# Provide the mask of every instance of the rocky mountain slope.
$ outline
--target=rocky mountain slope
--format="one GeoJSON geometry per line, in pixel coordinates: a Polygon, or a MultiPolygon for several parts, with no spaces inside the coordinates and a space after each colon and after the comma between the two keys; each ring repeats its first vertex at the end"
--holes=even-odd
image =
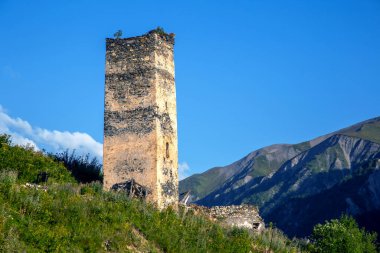
{"type": "Polygon", "coordinates": [[[306,142],[296,145],[278,144],[260,149],[249,154],[240,160],[224,167],[215,167],[201,174],[196,174],[181,181],[180,182],[180,192],[191,190],[192,200],[196,201],[203,198],[217,189],[222,185],[228,181],[230,181],[238,175],[244,174],[246,176],[235,182],[236,183],[235,187],[238,185],[243,185],[255,178],[266,176],[275,171],[282,163],[301,152],[310,148],[310,144],[306,142]]]}
{"type": "Polygon", "coordinates": [[[313,225],[324,220],[337,217],[343,212],[347,212],[360,218],[367,213],[375,214],[380,208],[380,186],[378,176],[380,153],[380,117],[378,117],[312,140],[295,145],[283,144],[274,145],[260,149],[251,153],[242,159],[228,166],[211,169],[202,174],[195,175],[180,182],[180,191],[190,190],[196,203],[208,206],[248,203],[256,205],[260,208],[260,212],[266,221],[271,221],[290,235],[302,236],[309,233],[313,225]],[[328,202],[334,198],[334,205],[328,202]],[[347,186],[351,186],[350,191],[347,191],[347,186]],[[323,196],[332,196],[327,199],[323,196]]]}

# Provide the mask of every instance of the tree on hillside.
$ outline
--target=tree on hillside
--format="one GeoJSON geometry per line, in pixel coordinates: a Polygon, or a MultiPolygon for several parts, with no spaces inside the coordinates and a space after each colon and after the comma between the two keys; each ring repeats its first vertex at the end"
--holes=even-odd
{"type": "Polygon", "coordinates": [[[354,218],[346,215],[343,215],[339,220],[335,219],[328,221],[324,224],[318,224],[314,227],[311,239],[310,250],[312,252],[350,253],[369,253],[376,252],[376,233],[371,233],[359,228],[357,223],[354,218]]]}

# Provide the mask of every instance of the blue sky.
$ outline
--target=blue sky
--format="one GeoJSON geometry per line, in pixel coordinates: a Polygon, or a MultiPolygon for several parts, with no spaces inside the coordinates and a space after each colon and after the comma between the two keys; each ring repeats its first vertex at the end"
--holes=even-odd
{"type": "Polygon", "coordinates": [[[20,1],[0,0],[0,121],[0,130],[16,133],[19,139],[26,138],[35,142],[38,146],[53,150],[66,147],[74,147],[100,155],[103,127],[103,112],[105,48],[105,37],[111,37],[116,30],[122,29],[125,37],[140,35],[158,26],[176,34],[175,54],[179,137],[179,160],[190,167],[186,174],[198,173],[215,166],[227,165],[254,150],[275,143],[297,143],[338,129],[360,121],[380,115],[380,1],[372,0],[266,1],[116,1],[20,1]]]}

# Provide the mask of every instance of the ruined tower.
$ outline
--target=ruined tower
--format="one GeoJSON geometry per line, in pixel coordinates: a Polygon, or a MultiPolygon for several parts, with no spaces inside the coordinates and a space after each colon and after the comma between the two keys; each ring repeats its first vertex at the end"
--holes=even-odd
{"type": "Polygon", "coordinates": [[[174,34],[166,34],[159,30],[153,30],[142,36],[133,37],[124,39],[106,39],[106,46],[105,107],[104,122],[104,156],[103,160],[104,182],[104,188],[109,189],[116,184],[125,182],[132,179],[139,184],[148,188],[150,192],[147,196],[147,200],[156,203],[159,208],[178,204],[178,159],[177,136],[176,95],[175,89],[173,49],[174,45],[174,34]]]}

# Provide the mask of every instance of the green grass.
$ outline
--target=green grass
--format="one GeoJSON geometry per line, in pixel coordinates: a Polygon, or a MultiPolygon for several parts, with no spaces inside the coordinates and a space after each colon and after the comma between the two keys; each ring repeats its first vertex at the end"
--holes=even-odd
{"type": "Polygon", "coordinates": [[[306,150],[311,148],[311,145],[309,141],[307,141],[293,145],[294,149],[299,151],[300,152],[306,151],[306,150]]]}
{"type": "Polygon", "coordinates": [[[364,125],[359,129],[358,129],[355,131],[351,130],[343,133],[350,136],[357,137],[368,140],[378,143],[380,143],[380,121],[376,121],[364,125]]]}
{"type": "MultiPolygon", "coordinates": [[[[61,185],[50,185],[47,192],[39,190],[25,188],[9,179],[14,176],[2,174],[1,190],[1,235],[1,250],[6,252],[27,250],[29,252],[53,251],[60,252],[87,252],[110,251],[115,252],[130,251],[136,248],[154,252],[160,249],[169,252],[174,252],[187,244],[179,244],[177,232],[181,231],[180,220],[171,209],[161,213],[152,207],[141,202],[130,200],[123,195],[102,192],[100,184],[82,185],[69,184],[61,185]]],[[[191,221],[190,227],[199,225],[202,221],[191,221]]],[[[187,234],[191,234],[191,228],[187,234]]]]}
{"type": "Polygon", "coordinates": [[[260,176],[265,176],[269,174],[268,171],[274,170],[270,168],[270,164],[266,156],[259,156],[253,159],[255,159],[254,167],[255,167],[252,171],[251,176],[255,177],[260,176]]]}
{"type": "Polygon", "coordinates": [[[322,153],[314,156],[316,157],[308,163],[308,166],[314,175],[321,172],[325,172],[329,171],[331,166],[331,162],[336,160],[334,159],[336,159],[340,160],[342,168],[349,168],[349,165],[347,159],[344,155],[344,150],[338,145],[336,145],[329,147],[322,153]]]}
{"type": "Polygon", "coordinates": [[[39,173],[42,172],[47,172],[49,176],[49,182],[52,183],[75,182],[75,180],[70,173],[64,166],[64,165],[55,161],[41,152],[37,152],[30,148],[9,145],[11,144],[10,136],[4,135],[0,135],[0,171],[15,171],[18,175],[18,182],[24,183],[27,182],[35,182],[39,173]]]}
{"type": "Polygon", "coordinates": [[[262,155],[255,157],[255,161],[253,165],[253,169],[252,169],[250,174],[249,175],[253,177],[267,176],[271,173],[275,171],[281,166],[284,161],[279,161],[275,160],[269,161],[267,157],[268,156],[262,155]]]}
{"type": "Polygon", "coordinates": [[[0,251],[7,252],[17,251],[38,252],[126,252],[138,249],[145,252],[262,252],[265,246],[263,242],[249,233],[245,230],[223,228],[205,218],[183,210],[177,212],[171,209],[160,211],[153,206],[138,200],[129,199],[126,195],[103,191],[101,183],[94,183],[83,185],[74,183],[56,184],[50,184],[47,191],[25,187],[17,182],[17,173],[8,171],[0,173],[0,251]]]}
{"type": "Polygon", "coordinates": [[[17,252],[21,251],[32,252],[132,252],[136,250],[144,252],[264,252],[266,247],[271,245],[275,252],[295,252],[297,247],[291,246],[285,236],[279,238],[277,232],[271,241],[267,232],[260,236],[255,236],[242,229],[232,229],[225,228],[203,217],[181,209],[177,212],[171,209],[160,211],[153,206],[138,200],[130,200],[126,195],[102,191],[101,183],[95,183],[83,185],[75,184],[52,184],[47,191],[26,188],[16,182],[16,173],[12,172],[0,173],[0,252],[17,252]]]}
{"type": "Polygon", "coordinates": [[[79,184],[67,169],[53,158],[31,149],[10,145],[9,138],[0,135],[0,252],[159,252],[264,252],[271,244],[274,252],[289,252],[296,247],[290,246],[286,237],[268,241],[267,232],[259,236],[250,233],[246,230],[233,228],[226,228],[200,215],[196,215],[190,210],[183,209],[175,210],[169,208],[161,211],[143,201],[129,198],[124,194],[103,191],[101,182],[94,182],[86,184],[79,184]],[[49,180],[44,188],[28,187],[26,183],[35,181],[37,175],[41,170],[49,173],[49,180]]]}
{"type": "Polygon", "coordinates": [[[180,193],[187,191],[191,189],[192,195],[198,196],[200,198],[204,197],[216,189],[220,185],[225,182],[226,178],[225,173],[219,171],[223,169],[223,167],[216,167],[205,172],[201,174],[194,175],[181,181],[179,188],[180,193]]]}

